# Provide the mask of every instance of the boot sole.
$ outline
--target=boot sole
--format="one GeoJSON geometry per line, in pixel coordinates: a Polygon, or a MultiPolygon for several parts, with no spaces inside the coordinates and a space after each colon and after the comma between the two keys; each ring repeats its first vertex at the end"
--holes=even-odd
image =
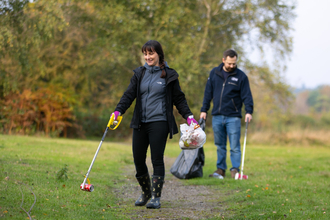
{"type": "Polygon", "coordinates": [[[158,209],[162,206],[160,205],[158,206],[149,207],[147,206],[148,209],[158,209]]]}
{"type": "Polygon", "coordinates": [[[135,206],[144,206],[148,203],[146,202],[147,203],[135,204],[135,206]]]}
{"type": "Polygon", "coordinates": [[[150,199],[151,198],[147,199],[144,203],[135,203],[135,206],[145,206],[148,202],[150,199]]]}

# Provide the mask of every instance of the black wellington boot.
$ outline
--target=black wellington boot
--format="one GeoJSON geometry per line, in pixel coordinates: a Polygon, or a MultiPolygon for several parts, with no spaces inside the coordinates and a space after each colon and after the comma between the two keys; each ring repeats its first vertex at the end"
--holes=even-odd
{"type": "Polygon", "coordinates": [[[161,206],[160,202],[161,194],[162,189],[164,181],[164,177],[162,176],[153,176],[152,179],[152,193],[151,191],[152,196],[150,201],[146,206],[147,208],[154,209],[159,209],[161,206]]]}
{"type": "Polygon", "coordinates": [[[136,178],[140,185],[142,190],[142,193],[140,197],[136,200],[135,205],[136,206],[144,206],[148,201],[151,197],[151,186],[149,174],[148,173],[144,175],[136,178]]]}

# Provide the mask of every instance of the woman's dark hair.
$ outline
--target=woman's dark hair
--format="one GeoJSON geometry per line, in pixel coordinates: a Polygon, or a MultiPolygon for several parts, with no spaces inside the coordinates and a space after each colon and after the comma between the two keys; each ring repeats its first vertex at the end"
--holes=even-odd
{"type": "Polygon", "coordinates": [[[164,53],[161,45],[158,41],[152,40],[150,40],[144,44],[142,48],[142,53],[144,53],[148,51],[151,52],[156,52],[158,54],[159,58],[159,65],[162,70],[161,78],[165,78],[166,74],[165,69],[165,64],[164,53]]]}

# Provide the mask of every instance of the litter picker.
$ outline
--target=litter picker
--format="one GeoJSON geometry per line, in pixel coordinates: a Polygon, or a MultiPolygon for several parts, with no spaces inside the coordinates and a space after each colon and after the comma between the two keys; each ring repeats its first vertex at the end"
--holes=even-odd
{"type": "Polygon", "coordinates": [[[247,175],[243,175],[244,162],[245,154],[246,142],[247,136],[248,122],[249,124],[248,120],[246,123],[245,134],[243,148],[242,166],[241,167],[241,174],[237,173],[236,172],[235,177],[236,181],[238,179],[242,180],[243,179],[247,179],[248,177],[247,175]]]}
{"type": "Polygon", "coordinates": [[[123,116],[118,116],[117,119],[117,121],[114,120],[115,116],[116,115],[112,114],[109,121],[106,129],[104,133],[100,143],[95,154],[93,159],[91,163],[87,173],[83,182],[80,186],[80,187],[83,191],[87,191],[92,192],[94,189],[94,187],[90,182],[88,178],[89,175],[96,158],[106,135],[109,129],[111,130],[115,130],[119,125],[121,123],[122,117],[123,116]],[[89,183],[87,184],[86,185],[86,180],[89,183]]]}

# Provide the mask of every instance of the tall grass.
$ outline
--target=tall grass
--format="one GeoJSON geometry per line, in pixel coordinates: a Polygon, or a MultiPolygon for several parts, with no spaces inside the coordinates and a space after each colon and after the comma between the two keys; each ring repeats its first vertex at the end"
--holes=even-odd
{"type": "Polygon", "coordinates": [[[263,144],[280,145],[303,146],[316,146],[314,145],[323,146],[330,146],[330,130],[320,129],[316,129],[318,130],[308,128],[304,129],[291,127],[282,131],[257,131],[249,134],[249,141],[252,143],[263,144]]]}

